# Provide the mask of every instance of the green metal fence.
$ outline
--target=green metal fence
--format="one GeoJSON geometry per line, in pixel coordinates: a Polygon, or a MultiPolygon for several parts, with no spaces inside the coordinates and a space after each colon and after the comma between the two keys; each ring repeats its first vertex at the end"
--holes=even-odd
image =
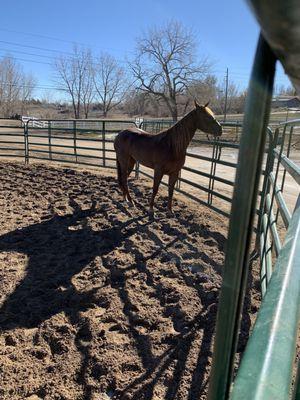
{"type": "Polygon", "coordinates": [[[289,158],[295,130],[300,126],[300,119],[280,124],[271,137],[261,199],[259,226],[259,242],[261,265],[261,291],[264,298],[253,333],[249,341],[233,390],[232,399],[282,399],[297,398],[297,382],[292,391],[292,381],[295,370],[296,352],[298,336],[300,304],[300,194],[292,212],[291,212],[284,198],[284,191],[287,175],[291,175],[299,194],[300,176],[300,167],[289,158]],[[283,244],[281,237],[285,237],[283,244]]]}
{"type": "Polygon", "coordinates": [[[115,135],[123,129],[135,126],[135,121],[105,120],[28,120],[24,127],[24,131],[26,146],[26,161],[33,159],[43,160],[47,159],[58,162],[75,163],[89,166],[115,168],[115,161],[113,145],[113,139],[115,135]]]}
{"type": "Polygon", "coordinates": [[[272,273],[273,265],[273,260],[272,253],[277,258],[282,248],[282,243],[278,229],[278,224],[280,221],[281,231],[288,229],[291,219],[291,212],[284,198],[284,192],[287,174],[294,179],[295,185],[295,191],[300,183],[300,169],[298,165],[290,159],[291,147],[295,130],[300,126],[300,120],[293,120],[288,122],[280,124],[276,129],[274,135],[270,133],[270,149],[266,164],[266,171],[263,186],[260,209],[259,230],[260,250],[260,254],[262,265],[261,271],[262,293],[264,297],[272,273]]]}
{"type": "Polygon", "coordinates": [[[26,151],[26,143],[24,131],[24,127],[21,121],[2,118],[0,118],[0,157],[4,157],[25,158],[26,151]]]}
{"type": "MultiPolygon", "coordinates": [[[[6,154],[10,151],[10,156],[22,157],[27,164],[30,160],[49,160],[54,162],[73,163],[83,165],[98,167],[116,168],[115,152],[113,146],[114,136],[123,129],[135,126],[135,121],[97,120],[35,120],[27,120],[23,127],[19,127],[20,131],[21,142],[11,141],[10,148],[6,147],[6,154]]],[[[175,190],[198,202],[207,206],[222,215],[228,218],[237,163],[235,162],[239,145],[231,142],[232,134],[229,139],[226,133],[222,140],[209,140],[205,134],[197,132],[187,151],[187,162],[183,169],[175,190]],[[219,171],[220,167],[229,171],[230,178],[224,178],[219,171]],[[201,152],[204,147],[205,151],[201,152]]],[[[137,164],[135,171],[135,176],[152,177],[152,171],[137,164]]],[[[241,124],[231,123],[225,123],[224,128],[229,134],[233,131],[235,135],[241,131],[241,124]]],[[[8,127],[3,124],[4,132],[1,133],[6,139],[8,127]]]]}
{"type": "Polygon", "coordinates": [[[283,197],[284,182],[287,172],[296,180],[295,191],[299,182],[299,167],[288,158],[293,130],[297,121],[279,125],[274,134],[266,129],[269,117],[276,58],[261,35],[258,45],[251,77],[241,140],[235,187],[232,204],[222,287],[219,302],[212,370],[208,398],[212,400],[234,399],[257,400],[267,400],[296,398],[299,388],[296,382],[293,396],[292,389],[292,378],[295,365],[295,357],[299,324],[300,300],[300,209],[298,199],[293,215],[289,212],[283,197]],[[249,270],[249,261],[255,212],[257,205],[257,198],[267,136],[268,134],[268,156],[266,162],[258,222],[257,243],[261,259],[261,285],[263,298],[256,322],[235,380],[234,375],[236,350],[242,309],[249,270]],[[289,229],[282,246],[276,225],[280,214],[284,227],[289,229]],[[286,148],[287,154],[283,153],[286,136],[289,136],[286,148]],[[279,184],[279,169],[284,170],[279,184]],[[274,209],[274,198],[278,209],[274,209]],[[277,261],[273,267],[273,260],[277,261]]]}
{"type": "MultiPolygon", "coordinates": [[[[289,175],[294,179],[296,185],[300,184],[300,168],[290,157],[295,133],[299,134],[300,121],[290,121],[280,125],[272,131],[267,125],[275,59],[264,40],[260,39],[250,87],[250,94],[243,126],[239,123],[223,123],[225,134],[222,139],[210,140],[198,131],[187,151],[187,161],[182,171],[176,190],[230,219],[226,257],[216,330],[214,357],[210,383],[209,400],[234,399],[284,399],[291,395],[291,380],[295,355],[296,337],[299,322],[300,242],[300,197],[293,211],[289,210],[284,198],[285,184],[289,175]],[[261,263],[261,289],[263,300],[254,330],[247,347],[236,379],[233,384],[234,364],[241,312],[248,273],[252,230],[256,231],[256,246],[261,263]],[[230,177],[224,177],[224,171],[226,167],[230,177]],[[277,378],[278,384],[269,384],[277,378]],[[285,374],[280,374],[283,365],[285,374]],[[201,147],[207,150],[201,153],[201,147]],[[285,230],[287,234],[284,242],[285,230]]],[[[113,144],[114,134],[127,127],[136,126],[135,121],[95,120],[29,120],[24,124],[14,121],[2,120],[0,127],[0,156],[23,158],[27,164],[32,160],[43,160],[109,168],[115,168],[115,155],[113,144]]],[[[148,170],[137,164],[134,176],[152,177],[148,170]]],[[[152,126],[155,132],[163,127],[152,126]]]]}

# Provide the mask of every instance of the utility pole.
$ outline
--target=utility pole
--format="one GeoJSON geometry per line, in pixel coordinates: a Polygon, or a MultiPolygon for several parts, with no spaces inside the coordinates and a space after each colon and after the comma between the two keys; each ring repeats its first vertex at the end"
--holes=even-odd
{"type": "Polygon", "coordinates": [[[226,69],[225,84],[225,96],[224,113],[224,117],[223,121],[226,122],[227,113],[227,109],[228,93],[228,68],[226,69]]]}

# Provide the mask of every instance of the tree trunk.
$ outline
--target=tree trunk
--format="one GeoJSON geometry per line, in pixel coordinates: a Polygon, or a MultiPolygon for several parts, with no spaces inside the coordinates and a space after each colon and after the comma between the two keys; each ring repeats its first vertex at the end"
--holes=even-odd
{"type": "Polygon", "coordinates": [[[170,99],[171,101],[170,107],[171,109],[171,114],[173,121],[173,122],[177,122],[178,118],[178,112],[176,100],[176,96],[175,96],[170,99]]]}
{"type": "Polygon", "coordinates": [[[168,99],[165,97],[163,97],[163,99],[169,110],[172,118],[173,122],[177,122],[178,116],[178,112],[177,107],[176,100],[172,99],[168,99]]]}
{"type": "Polygon", "coordinates": [[[173,122],[177,122],[178,118],[178,114],[177,107],[176,105],[173,109],[173,106],[172,109],[171,113],[173,122]]]}

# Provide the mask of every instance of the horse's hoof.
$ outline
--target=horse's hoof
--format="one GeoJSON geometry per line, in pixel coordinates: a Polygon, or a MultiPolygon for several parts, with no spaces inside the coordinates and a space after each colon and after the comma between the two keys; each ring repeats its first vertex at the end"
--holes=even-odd
{"type": "Polygon", "coordinates": [[[174,212],[172,210],[168,209],[167,212],[167,216],[170,217],[174,217],[174,212]]]}

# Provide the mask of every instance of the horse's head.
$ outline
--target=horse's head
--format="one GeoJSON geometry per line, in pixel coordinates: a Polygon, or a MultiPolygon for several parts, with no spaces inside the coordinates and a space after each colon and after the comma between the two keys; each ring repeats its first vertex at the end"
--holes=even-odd
{"type": "Polygon", "coordinates": [[[218,122],[214,116],[213,112],[211,110],[208,106],[209,102],[204,105],[199,105],[195,100],[195,109],[197,117],[197,128],[201,130],[206,133],[212,134],[216,136],[221,136],[222,134],[222,127],[220,123],[218,122]]]}

